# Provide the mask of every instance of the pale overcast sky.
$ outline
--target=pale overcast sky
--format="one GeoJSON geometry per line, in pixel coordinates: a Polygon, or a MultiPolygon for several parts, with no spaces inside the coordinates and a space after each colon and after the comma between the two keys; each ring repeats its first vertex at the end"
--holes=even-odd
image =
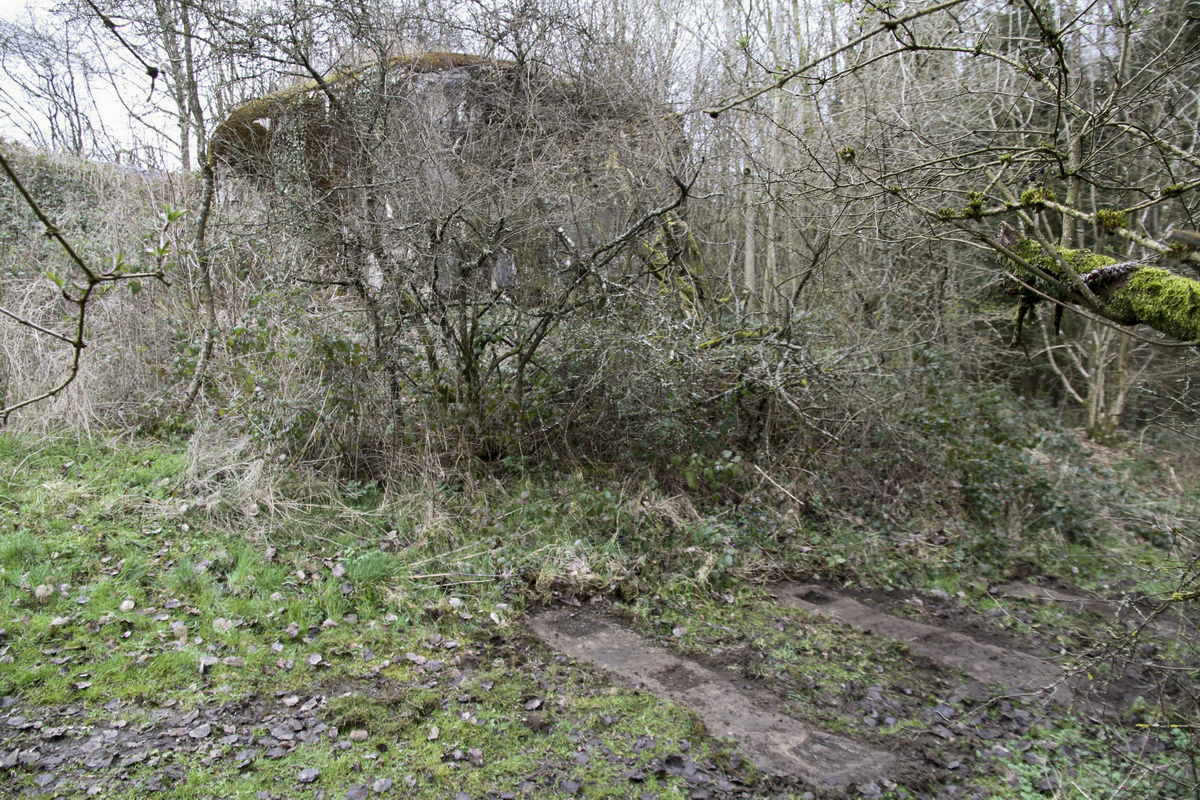
{"type": "MultiPolygon", "coordinates": [[[[131,107],[146,120],[163,125],[150,100],[160,99],[148,97],[149,82],[140,68],[130,72],[127,82],[122,79],[120,93],[125,102],[121,101],[114,86],[105,79],[92,84],[90,95],[86,92],[78,96],[95,128],[102,126],[105,134],[99,157],[128,161],[130,151],[148,139],[160,142],[159,154],[170,160],[175,147],[161,148],[161,137],[133,120],[130,113],[131,107]]],[[[43,129],[45,118],[38,103],[15,108],[23,94],[11,82],[7,74],[0,70],[0,136],[24,143],[40,144],[36,129],[43,129]]],[[[0,22],[22,23],[28,21],[30,14],[49,17],[49,11],[59,4],[59,0],[0,0],[0,22]]],[[[109,67],[124,71],[121,65],[121,53],[113,50],[115,60],[107,62],[109,67]]],[[[155,90],[162,91],[161,80],[155,90]]]]}
{"type": "Polygon", "coordinates": [[[39,9],[43,10],[53,7],[55,0],[0,0],[0,19],[13,20],[25,16],[27,8],[39,9]]]}

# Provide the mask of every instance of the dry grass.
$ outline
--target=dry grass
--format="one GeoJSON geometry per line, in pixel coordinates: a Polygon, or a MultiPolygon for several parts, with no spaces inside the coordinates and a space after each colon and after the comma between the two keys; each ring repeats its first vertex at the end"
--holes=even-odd
{"type": "MultiPolygon", "coordinates": [[[[144,284],[136,295],[128,284],[107,286],[94,293],[86,311],[85,339],[87,346],[77,379],[55,398],[18,412],[9,422],[18,430],[87,432],[134,425],[142,410],[162,396],[173,354],[168,319],[190,319],[185,294],[177,287],[144,284]]],[[[148,242],[156,241],[161,208],[187,203],[185,187],[167,178],[61,158],[21,154],[16,167],[46,211],[96,272],[109,270],[120,256],[129,271],[153,270],[156,266],[144,253],[148,242]]],[[[45,275],[53,272],[66,282],[66,292],[73,295],[71,281],[78,271],[63,252],[39,234],[39,224],[23,207],[13,206],[17,233],[0,252],[0,302],[15,315],[50,330],[70,334],[78,324],[78,309],[63,298],[64,292],[45,275]]],[[[7,319],[0,326],[0,358],[3,362],[4,401],[10,403],[41,394],[68,376],[73,351],[68,345],[7,319]]],[[[172,257],[178,256],[183,242],[174,231],[172,257]]]]}
{"type": "Polygon", "coordinates": [[[183,490],[186,495],[195,498],[195,504],[212,517],[227,517],[233,513],[251,519],[264,510],[273,514],[282,512],[286,506],[279,494],[279,481],[268,468],[260,450],[247,435],[230,436],[222,423],[208,422],[199,426],[189,440],[183,490]]]}
{"type": "Polygon", "coordinates": [[[626,505],[629,510],[636,515],[645,515],[664,524],[670,529],[679,530],[691,524],[701,521],[702,517],[695,507],[691,499],[686,495],[663,496],[651,491],[643,486],[640,490],[630,495],[626,505]]]}

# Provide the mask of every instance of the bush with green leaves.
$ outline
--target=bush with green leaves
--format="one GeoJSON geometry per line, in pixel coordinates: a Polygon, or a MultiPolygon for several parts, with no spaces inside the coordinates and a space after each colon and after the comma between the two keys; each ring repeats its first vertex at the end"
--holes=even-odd
{"type": "Polygon", "coordinates": [[[1077,436],[1049,412],[1013,396],[1006,386],[969,381],[954,364],[953,354],[930,350],[890,389],[891,405],[856,432],[851,430],[819,463],[818,475],[810,481],[811,510],[819,520],[859,519],[901,538],[917,528],[949,524],[962,528],[962,534],[952,537],[957,560],[987,571],[1006,570],[1020,560],[1036,562],[1065,545],[1092,543],[1109,530],[1107,520],[1114,505],[1124,507],[1125,500],[1100,466],[1095,466],[1077,436]]]}

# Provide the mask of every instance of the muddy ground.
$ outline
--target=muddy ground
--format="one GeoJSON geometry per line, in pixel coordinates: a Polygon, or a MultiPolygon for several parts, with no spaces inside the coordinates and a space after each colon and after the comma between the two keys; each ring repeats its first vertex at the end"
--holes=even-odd
{"type": "MultiPolygon", "coordinates": [[[[572,778],[572,762],[544,763],[520,780],[478,796],[497,798],[556,796],[655,797],[645,789],[653,776],[684,780],[688,797],[881,797],[948,798],[1006,796],[1006,784],[1015,792],[1013,765],[1023,765],[1021,787],[1053,797],[1075,768],[1094,754],[1046,735],[1066,723],[1103,733],[1107,747],[1146,758],[1170,746],[1152,734],[1110,725],[1163,687],[1135,669],[1123,669],[1103,681],[1088,678],[1062,646],[1075,631],[1016,633],[946,593],[858,592],[821,584],[784,583],[771,588],[774,603],[800,627],[810,613],[877,637],[881,645],[899,643],[907,652],[908,681],[875,684],[867,673],[835,697],[805,698],[805,686],[762,666],[736,637],[712,640],[710,652],[683,652],[604,597],[580,601],[570,596],[530,615],[525,626],[487,645],[486,652],[421,675],[420,689],[439,692],[445,705],[460,702],[474,666],[485,659],[529,672],[564,663],[597,674],[600,684],[652,694],[666,714],[693,713],[708,734],[725,742],[725,758],[696,760],[688,742],[629,742],[630,750],[658,748],[649,768],[638,766],[600,731],[571,730],[581,744],[575,758],[607,758],[625,768],[619,786],[587,787],[572,778]]],[[[184,763],[225,763],[233,771],[250,770],[321,740],[346,749],[365,748],[365,731],[349,728],[330,712],[330,700],[346,687],[316,685],[309,693],[233,698],[221,705],[186,709],[144,698],[137,702],[112,701],[101,709],[72,706],[32,709],[11,698],[0,699],[0,787],[27,796],[103,796],[132,779],[148,795],[169,796],[186,778],[184,763]]],[[[1031,616],[1030,608],[1061,606],[1071,621],[1081,613],[1135,627],[1145,621],[1134,605],[1087,597],[1057,579],[993,587],[993,595],[1014,601],[1005,614],[1031,616]]],[[[402,797],[426,778],[416,773],[309,790],[317,776],[300,772],[293,785],[258,797],[402,797]]],[[[368,695],[397,696],[414,687],[375,678],[353,688],[368,695]]],[[[1155,622],[1161,635],[1191,635],[1187,621],[1155,622]]],[[[447,751],[443,758],[468,764],[478,756],[470,749],[447,751]]],[[[535,730],[546,723],[535,705],[523,720],[535,730]]],[[[448,797],[470,797],[447,786],[448,797]]]]}

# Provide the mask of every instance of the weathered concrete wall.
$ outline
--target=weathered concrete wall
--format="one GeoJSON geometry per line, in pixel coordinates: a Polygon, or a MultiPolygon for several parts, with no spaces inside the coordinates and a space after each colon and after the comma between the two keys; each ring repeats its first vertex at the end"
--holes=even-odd
{"type": "Polygon", "coordinates": [[[541,283],[568,276],[571,245],[585,249],[625,223],[628,213],[629,156],[639,145],[616,126],[626,125],[631,134],[648,120],[589,103],[585,90],[567,80],[535,78],[512,63],[459,53],[428,53],[394,58],[278,91],[240,105],[219,125],[210,140],[210,154],[222,185],[264,190],[301,217],[300,232],[313,239],[338,270],[358,272],[374,292],[399,282],[429,287],[445,295],[512,289],[520,284],[536,295],[532,275],[541,283]]]}

